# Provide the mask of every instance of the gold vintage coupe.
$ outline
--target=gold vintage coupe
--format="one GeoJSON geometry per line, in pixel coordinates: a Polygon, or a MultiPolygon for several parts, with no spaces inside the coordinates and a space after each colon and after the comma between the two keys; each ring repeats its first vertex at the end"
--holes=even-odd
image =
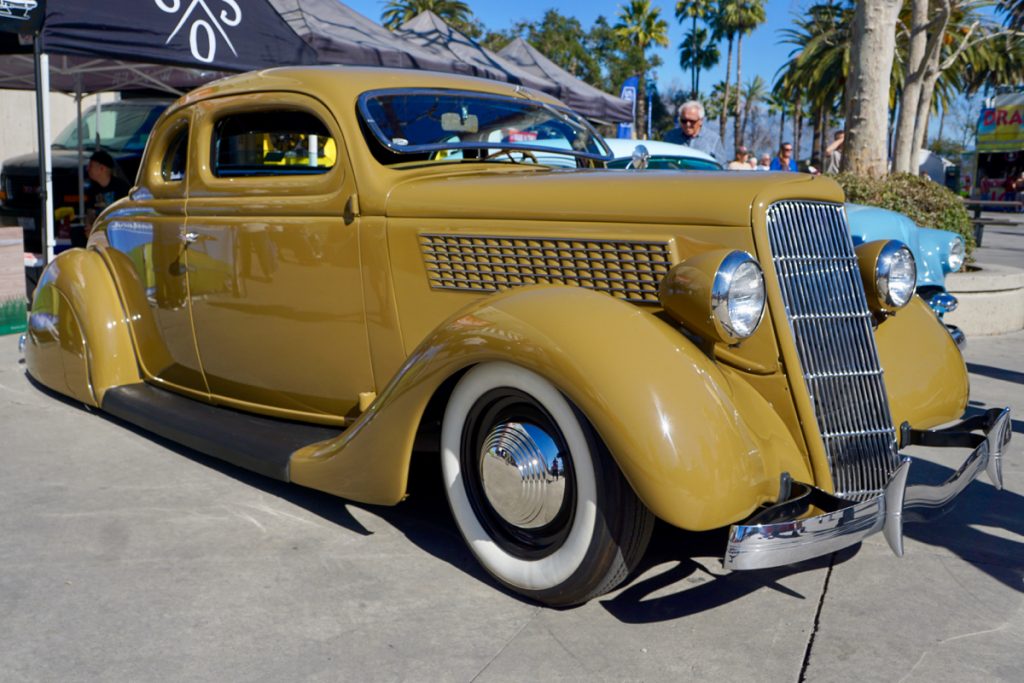
{"type": "Polygon", "coordinates": [[[852,246],[840,191],[830,180],[794,174],[699,174],[606,172],[607,148],[589,124],[552,98],[515,86],[440,74],[352,68],[283,68],[226,79],[193,92],[168,109],[151,135],[134,190],[100,217],[87,248],[63,252],[46,270],[33,300],[26,353],[30,376],[53,390],[247,469],[365,503],[396,505],[418,484],[408,478],[412,456],[437,458],[456,524],[477,559],[498,582],[551,606],[581,603],[620,584],[644,553],[655,517],[686,530],[731,527],[723,564],[736,571],[773,567],[829,553],[881,531],[901,555],[903,518],[944,507],[983,470],[1000,486],[1000,458],[1010,435],[1009,410],[993,410],[941,431],[925,431],[961,417],[969,395],[965,365],[951,337],[915,293],[914,257],[897,241],[852,246]],[[942,486],[908,486],[903,445],[967,446],[966,464],[942,486]]]}

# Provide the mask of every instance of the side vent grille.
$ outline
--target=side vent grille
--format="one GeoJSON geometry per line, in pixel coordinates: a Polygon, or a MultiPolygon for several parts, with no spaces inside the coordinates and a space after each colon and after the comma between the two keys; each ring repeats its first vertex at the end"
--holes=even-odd
{"type": "Polygon", "coordinates": [[[420,243],[431,288],[487,292],[532,284],[562,284],[592,289],[634,303],[657,304],[658,285],[673,263],[669,242],[579,240],[438,234],[420,234],[420,243]]]}

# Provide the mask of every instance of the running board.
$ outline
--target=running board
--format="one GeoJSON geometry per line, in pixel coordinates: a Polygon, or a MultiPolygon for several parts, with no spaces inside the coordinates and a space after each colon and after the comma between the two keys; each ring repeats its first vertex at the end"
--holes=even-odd
{"type": "Polygon", "coordinates": [[[283,481],[289,481],[289,464],[292,453],[304,446],[338,436],[342,429],[269,418],[200,402],[145,383],[138,383],[109,389],[105,392],[101,410],[153,433],[248,470],[283,481]]]}

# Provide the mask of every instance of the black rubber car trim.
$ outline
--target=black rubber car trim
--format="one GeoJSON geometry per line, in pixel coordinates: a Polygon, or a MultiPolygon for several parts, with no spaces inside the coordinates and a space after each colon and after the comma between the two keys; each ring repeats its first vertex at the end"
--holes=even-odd
{"type": "Polygon", "coordinates": [[[254,472],[283,481],[289,481],[289,463],[292,452],[304,446],[340,435],[339,429],[265,417],[204,403],[143,383],[110,388],[104,394],[102,410],[139,427],[209,455],[254,472]]]}

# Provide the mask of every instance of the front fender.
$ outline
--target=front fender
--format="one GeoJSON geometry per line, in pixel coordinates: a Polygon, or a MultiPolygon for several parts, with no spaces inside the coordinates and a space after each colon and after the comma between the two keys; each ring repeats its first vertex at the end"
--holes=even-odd
{"type": "Polygon", "coordinates": [[[949,257],[954,241],[963,241],[960,236],[953,232],[931,228],[919,228],[919,243],[920,261],[918,265],[918,287],[932,285],[945,289],[945,277],[951,270],[949,266],[949,257]]]}
{"type": "Polygon", "coordinates": [[[964,359],[951,335],[945,330],[943,324],[923,300],[913,296],[906,306],[881,322],[875,333],[880,363],[884,371],[885,383],[894,425],[897,429],[904,422],[917,429],[925,429],[958,419],[964,414],[969,396],[969,379],[964,359]]]}
{"type": "Polygon", "coordinates": [[[34,294],[25,349],[26,366],[30,375],[45,386],[93,406],[99,406],[107,388],[141,381],[127,321],[111,275],[102,259],[96,252],[83,249],[72,249],[59,254],[44,272],[34,294]]]}
{"type": "Polygon", "coordinates": [[[670,324],[650,312],[602,294],[575,287],[523,287],[488,298],[450,318],[423,341],[370,409],[339,438],[299,450],[291,460],[292,481],[364,502],[397,503],[404,496],[414,431],[431,396],[446,379],[477,363],[504,360],[526,367],[549,379],[588,417],[642,501],[659,517],[678,527],[696,530],[714,528],[747,516],[760,504],[777,498],[780,474],[786,470],[797,480],[812,481],[807,460],[774,410],[743,378],[741,373],[713,362],[670,324]]]}

